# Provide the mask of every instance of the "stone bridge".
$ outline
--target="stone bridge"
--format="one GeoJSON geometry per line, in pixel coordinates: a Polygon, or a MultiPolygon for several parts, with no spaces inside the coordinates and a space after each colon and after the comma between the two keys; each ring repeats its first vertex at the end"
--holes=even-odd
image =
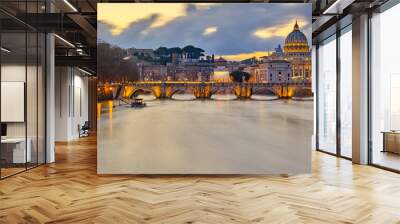
{"type": "Polygon", "coordinates": [[[235,94],[240,99],[249,99],[253,94],[269,92],[281,98],[290,98],[296,95],[296,93],[307,91],[311,92],[311,82],[281,83],[237,83],[231,82],[227,83],[207,82],[180,82],[169,81],[165,82],[138,82],[119,84],[114,84],[98,85],[98,91],[103,94],[112,94],[114,99],[129,98],[141,92],[151,92],[157,99],[170,99],[173,95],[182,93],[193,94],[196,98],[203,99],[209,99],[212,95],[222,93],[228,93],[235,94]]]}

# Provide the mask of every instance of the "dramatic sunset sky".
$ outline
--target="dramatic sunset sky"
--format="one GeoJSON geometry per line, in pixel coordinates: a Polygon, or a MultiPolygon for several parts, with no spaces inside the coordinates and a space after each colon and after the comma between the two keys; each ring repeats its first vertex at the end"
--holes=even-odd
{"type": "Polygon", "coordinates": [[[279,44],[283,45],[285,37],[292,31],[296,19],[301,29],[305,33],[311,45],[311,4],[288,4],[254,3],[198,3],[194,4],[172,3],[98,3],[98,39],[125,48],[150,48],[155,49],[161,46],[170,47],[183,47],[190,44],[204,49],[206,54],[222,56],[230,60],[241,60],[255,56],[258,57],[266,55],[268,51],[272,51],[279,44]]]}

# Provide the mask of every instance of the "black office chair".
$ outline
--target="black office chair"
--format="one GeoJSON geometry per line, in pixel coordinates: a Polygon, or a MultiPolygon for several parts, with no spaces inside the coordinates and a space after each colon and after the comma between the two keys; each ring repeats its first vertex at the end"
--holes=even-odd
{"type": "Polygon", "coordinates": [[[81,128],[79,124],[78,126],[79,136],[79,138],[84,137],[90,136],[89,135],[90,125],[89,121],[85,121],[84,125],[81,128]]]}

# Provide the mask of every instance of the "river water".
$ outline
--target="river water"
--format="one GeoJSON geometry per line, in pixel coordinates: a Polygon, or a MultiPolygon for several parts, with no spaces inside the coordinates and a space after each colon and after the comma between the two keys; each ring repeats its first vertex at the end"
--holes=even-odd
{"type": "Polygon", "coordinates": [[[145,108],[131,108],[125,105],[118,106],[118,102],[109,102],[101,104],[98,123],[98,173],[127,174],[265,174],[302,173],[310,171],[311,151],[311,138],[313,126],[313,105],[312,101],[272,100],[268,97],[255,100],[229,100],[231,96],[223,96],[214,100],[192,100],[183,98],[175,100],[148,100],[145,108]]]}

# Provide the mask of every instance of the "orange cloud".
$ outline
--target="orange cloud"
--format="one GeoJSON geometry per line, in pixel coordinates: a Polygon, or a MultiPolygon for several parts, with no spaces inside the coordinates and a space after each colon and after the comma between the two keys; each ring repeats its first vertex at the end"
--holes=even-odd
{"type": "MultiPolygon", "coordinates": [[[[274,26],[270,27],[265,27],[259,28],[253,32],[253,35],[257,37],[262,39],[266,39],[274,37],[286,37],[293,29],[295,22],[296,21],[291,21],[291,22],[274,26]]],[[[297,21],[300,27],[300,28],[306,25],[307,25],[307,21],[302,19],[301,19],[297,21]]]]}
{"type": "Polygon", "coordinates": [[[99,3],[97,7],[98,9],[98,20],[102,22],[106,23],[112,26],[111,32],[114,36],[120,34],[132,24],[147,19],[153,19],[153,20],[148,29],[152,29],[162,27],[180,17],[186,16],[186,5],[178,3],[165,3],[161,4],[143,3],[128,4],[120,3],[99,3]]]}

